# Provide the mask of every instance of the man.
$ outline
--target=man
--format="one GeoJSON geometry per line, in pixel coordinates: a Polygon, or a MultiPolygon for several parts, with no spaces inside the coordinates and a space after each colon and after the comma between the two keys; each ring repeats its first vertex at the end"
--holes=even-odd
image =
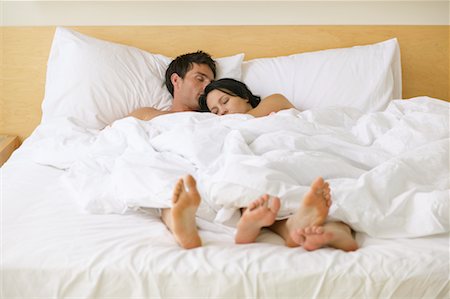
{"type": "MultiPolygon", "coordinates": [[[[129,115],[142,120],[149,120],[159,115],[177,112],[188,111],[195,111],[199,109],[199,98],[208,84],[213,81],[216,75],[216,66],[214,61],[209,54],[202,51],[195,52],[181,55],[175,58],[169,65],[165,75],[165,83],[168,90],[173,97],[173,102],[169,111],[162,111],[149,107],[138,108],[129,115]]],[[[161,210],[161,219],[173,234],[178,244],[182,247],[187,249],[201,246],[201,241],[197,231],[195,219],[195,214],[200,202],[200,197],[195,186],[195,181],[190,175],[183,180],[180,180],[175,187],[172,203],[174,207],[161,210]],[[184,185],[191,190],[186,193],[184,185]]]]}
{"type": "Polygon", "coordinates": [[[169,65],[165,75],[165,83],[168,90],[173,97],[172,108],[168,111],[161,111],[150,107],[146,107],[135,110],[129,115],[142,120],[149,120],[159,115],[176,112],[187,111],[195,111],[199,109],[198,99],[203,92],[205,87],[215,78],[216,72],[216,66],[214,61],[209,54],[202,51],[199,51],[182,55],[175,58],[169,65]]]}

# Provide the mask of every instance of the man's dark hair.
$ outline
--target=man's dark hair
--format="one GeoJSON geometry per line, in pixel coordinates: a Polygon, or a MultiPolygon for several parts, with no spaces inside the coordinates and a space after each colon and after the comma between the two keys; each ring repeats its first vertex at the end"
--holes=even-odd
{"type": "Polygon", "coordinates": [[[219,90],[229,95],[233,96],[237,96],[247,100],[250,105],[253,108],[257,107],[261,100],[259,96],[254,95],[250,90],[245,83],[236,80],[231,78],[223,78],[216,81],[213,81],[205,87],[204,93],[200,96],[199,101],[200,112],[210,112],[206,100],[209,93],[214,90],[219,90]]]}
{"type": "Polygon", "coordinates": [[[184,54],[177,57],[170,63],[166,71],[165,76],[165,83],[168,90],[173,97],[174,87],[171,81],[171,77],[174,72],[179,76],[184,79],[187,72],[193,68],[193,63],[200,64],[204,64],[208,66],[212,71],[215,79],[216,73],[216,66],[215,62],[208,53],[199,50],[199,51],[191,53],[184,54]]]}

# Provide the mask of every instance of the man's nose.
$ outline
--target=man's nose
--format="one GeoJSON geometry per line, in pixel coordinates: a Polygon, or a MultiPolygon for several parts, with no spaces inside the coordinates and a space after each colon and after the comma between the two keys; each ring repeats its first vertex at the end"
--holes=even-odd
{"type": "Polygon", "coordinates": [[[202,90],[203,92],[206,87],[211,81],[207,80],[206,79],[203,83],[202,88],[202,90]]]}

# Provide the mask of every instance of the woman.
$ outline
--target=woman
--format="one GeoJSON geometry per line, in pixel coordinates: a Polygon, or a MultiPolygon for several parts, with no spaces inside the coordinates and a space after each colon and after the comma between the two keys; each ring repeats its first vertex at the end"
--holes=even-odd
{"type": "Polygon", "coordinates": [[[244,83],[230,78],[224,78],[213,82],[205,87],[204,93],[199,100],[200,111],[209,112],[220,115],[239,113],[249,114],[256,117],[260,117],[268,115],[273,112],[277,112],[284,109],[295,108],[282,94],[273,94],[261,100],[259,96],[255,96],[244,83]]]}
{"type": "MultiPolygon", "coordinates": [[[[236,243],[250,243],[255,241],[263,227],[267,227],[279,235],[284,239],[287,246],[293,247],[302,246],[309,251],[328,246],[347,251],[357,250],[358,246],[352,236],[350,227],[342,222],[324,222],[328,213],[328,209],[331,204],[331,198],[329,186],[322,178],[318,178],[312,184],[310,190],[300,202],[300,208],[286,220],[275,220],[280,207],[280,199],[276,197],[270,201],[267,194],[254,201],[243,211],[242,216],[237,226],[237,232],[235,238],[236,243]]],[[[238,113],[249,114],[256,117],[261,117],[285,109],[295,108],[282,94],[274,94],[262,99],[252,93],[244,83],[230,78],[225,78],[212,82],[206,86],[204,93],[199,100],[200,111],[205,111],[220,115],[238,113]]]]}

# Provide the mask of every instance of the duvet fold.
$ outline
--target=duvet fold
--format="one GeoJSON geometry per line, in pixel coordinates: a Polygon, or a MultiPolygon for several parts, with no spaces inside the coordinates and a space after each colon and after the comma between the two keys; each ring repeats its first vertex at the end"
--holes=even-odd
{"type": "Polygon", "coordinates": [[[25,143],[33,148],[35,162],[64,170],[62,178],[73,197],[83,209],[93,213],[124,213],[127,209],[148,208],[166,208],[171,206],[172,189],[176,181],[185,174],[191,174],[196,178],[203,200],[197,216],[211,222],[228,223],[252,200],[265,193],[282,198],[281,218],[286,217],[297,208],[309,185],[319,175],[331,184],[333,203],[330,212],[330,219],[344,221],[354,229],[379,238],[396,238],[417,237],[449,232],[449,103],[434,99],[421,97],[407,100],[393,100],[383,112],[363,113],[353,108],[335,107],[301,112],[295,109],[285,110],[260,119],[241,114],[218,116],[209,113],[187,112],[164,115],[149,121],[141,121],[130,117],[119,120],[100,131],[86,129],[74,119],[55,119],[39,126],[32,139],[25,143]]]}

